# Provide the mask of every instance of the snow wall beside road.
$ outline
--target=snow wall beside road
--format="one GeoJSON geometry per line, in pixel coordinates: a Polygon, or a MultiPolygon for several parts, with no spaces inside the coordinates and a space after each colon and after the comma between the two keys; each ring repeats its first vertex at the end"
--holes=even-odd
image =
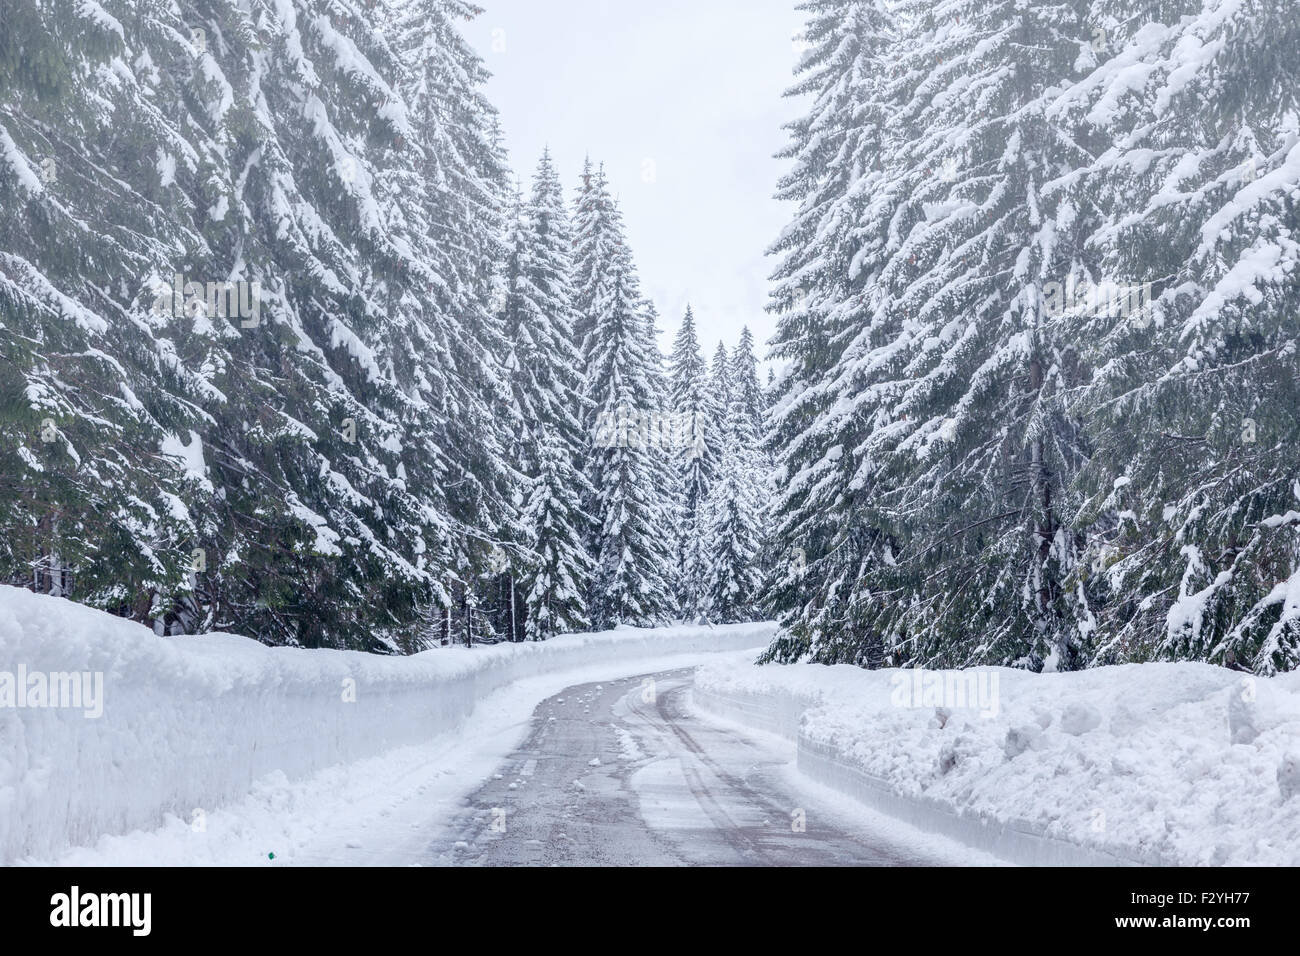
{"type": "Polygon", "coordinates": [[[517,679],[594,664],[706,651],[734,651],[766,645],[774,631],[771,624],[633,629],[559,637],[548,642],[437,649],[410,657],[382,657],[357,652],[267,647],[247,638],[224,634],[161,638],[146,627],[64,600],[0,585],[0,865],[27,858],[50,858],[69,846],[89,845],[102,836],[158,827],[169,813],[185,819],[244,797],[257,779],[276,770],[295,780],[329,767],[422,741],[464,725],[480,698],[517,679]],[[88,692],[73,706],[47,706],[55,695],[71,702],[73,690],[88,692]],[[88,675],[86,682],[58,679],[58,675],[88,675]]]}
{"type": "Polygon", "coordinates": [[[1149,663],[1047,675],[996,667],[951,672],[869,671],[849,666],[735,664],[719,660],[698,669],[692,697],[700,710],[784,737],[795,746],[799,771],[886,814],[1019,863],[1030,865],[1300,865],[1300,672],[1264,679],[1196,663],[1149,663]]]}

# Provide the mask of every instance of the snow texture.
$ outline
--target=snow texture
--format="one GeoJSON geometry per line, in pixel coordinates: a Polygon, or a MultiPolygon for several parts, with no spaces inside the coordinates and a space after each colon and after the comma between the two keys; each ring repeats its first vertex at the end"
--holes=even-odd
{"type": "Polygon", "coordinates": [[[463,726],[481,698],[512,682],[557,670],[680,653],[756,648],[771,638],[772,624],[665,628],[652,631],[625,627],[609,632],[564,636],[546,642],[434,649],[411,657],[387,657],[347,651],[273,648],[228,633],[163,639],[145,627],[65,600],[0,585],[0,673],[103,673],[103,715],[94,719],[79,708],[0,707],[0,865],[27,858],[49,858],[73,846],[85,846],[105,836],[158,827],[173,816],[188,820],[198,807],[206,813],[245,798],[270,777],[293,782],[343,763],[372,758],[463,726]]]}
{"type": "Polygon", "coordinates": [[[913,696],[915,672],[895,669],[868,671],[848,665],[764,667],[720,660],[700,667],[694,693],[695,705],[721,717],[784,736],[797,744],[799,771],[880,810],[1019,863],[1035,865],[1299,865],[1300,847],[1300,673],[1261,679],[1198,663],[1152,663],[1104,667],[1082,672],[1039,674],[999,667],[961,672],[924,671],[926,693],[913,696]],[[985,674],[993,706],[951,706],[937,678],[985,674]],[[1243,703],[1255,736],[1240,731],[1243,703]]]}

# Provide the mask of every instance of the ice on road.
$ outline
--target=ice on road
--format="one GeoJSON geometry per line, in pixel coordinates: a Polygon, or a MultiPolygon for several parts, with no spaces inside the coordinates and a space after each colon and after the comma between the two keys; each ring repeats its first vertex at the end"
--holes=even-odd
{"type": "Polygon", "coordinates": [[[428,846],[424,865],[910,865],[953,862],[954,848],[916,838],[916,830],[874,815],[815,785],[802,785],[790,768],[790,753],[776,742],[694,714],[689,706],[691,670],[678,670],[572,687],[540,703],[525,742],[468,799],[467,804],[428,846]]]}

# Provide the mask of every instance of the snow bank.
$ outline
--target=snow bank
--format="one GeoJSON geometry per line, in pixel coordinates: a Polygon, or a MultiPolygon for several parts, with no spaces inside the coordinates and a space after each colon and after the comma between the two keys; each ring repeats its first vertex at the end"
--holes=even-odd
{"type": "Polygon", "coordinates": [[[796,744],[799,771],[884,812],[1017,862],[1031,864],[1300,865],[1300,672],[1264,680],[1194,663],[1126,665],[1065,674],[1034,674],[1000,667],[961,672],[868,671],[848,666],[764,666],[710,661],[697,672],[694,701],[704,711],[784,736],[796,744]]]}
{"type": "Polygon", "coordinates": [[[91,844],[103,836],[159,827],[170,814],[188,820],[197,808],[206,812],[246,796],[258,780],[272,774],[298,780],[328,767],[419,743],[462,724],[482,697],[514,681],[563,669],[702,651],[731,651],[764,646],[771,638],[771,624],[635,629],[561,637],[544,643],[438,649],[408,658],[386,658],[354,652],[267,647],[233,635],[159,638],[148,628],[63,600],[0,585],[0,863],[54,855],[69,847],[91,844]],[[84,674],[88,679],[61,683],[66,704],[73,689],[86,692],[73,706],[50,707],[58,674],[84,674]],[[50,685],[43,698],[36,687],[50,685]]]}

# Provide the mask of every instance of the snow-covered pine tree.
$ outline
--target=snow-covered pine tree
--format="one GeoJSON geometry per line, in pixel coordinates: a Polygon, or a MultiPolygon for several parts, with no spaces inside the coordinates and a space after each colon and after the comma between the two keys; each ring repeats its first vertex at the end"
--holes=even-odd
{"type": "Polygon", "coordinates": [[[759,594],[762,578],[759,562],[763,542],[764,476],[763,457],[750,412],[739,389],[734,389],[725,422],[722,453],[717,476],[705,505],[707,526],[705,554],[704,597],[708,618],[723,623],[759,620],[759,594]]]}
{"type": "Polygon", "coordinates": [[[850,523],[835,508],[846,481],[837,473],[845,468],[842,409],[831,390],[840,356],[860,330],[857,299],[871,272],[858,260],[859,251],[880,244],[879,222],[897,198],[886,162],[890,136],[902,134],[892,88],[898,86],[888,62],[901,37],[886,4],[877,0],[815,0],[802,6],[809,18],[804,34],[808,47],[797,68],[798,79],[790,94],[812,97],[809,112],[789,126],[791,141],[782,154],[794,163],[780,183],[778,196],[799,205],[794,219],[769,252],[781,256],[769,309],[779,316],[770,356],[785,363],[776,383],[768,424],[769,443],[777,464],[770,574],[764,590],[783,627],[768,656],[791,661],[808,655],[827,660],[856,660],[855,654],[823,649],[828,640],[867,644],[866,635],[849,623],[841,596],[856,574],[858,562],[844,555],[860,536],[847,537],[864,519],[860,509],[850,523]]]}
{"type": "Polygon", "coordinates": [[[710,370],[710,386],[713,391],[716,403],[721,410],[719,420],[724,420],[729,415],[732,396],[731,367],[730,356],[724,343],[720,340],[714,352],[710,370]]]}
{"type": "MultiPolygon", "coordinates": [[[[590,532],[590,522],[579,505],[591,492],[574,461],[583,441],[580,357],[573,343],[572,241],[560,182],[548,151],[539,160],[528,204],[518,203],[509,240],[504,321],[510,352],[506,365],[510,371],[517,416],[522,425],[518,450],[520,468],[533,483],[524,517],[527,545],[539,553],[526,559],[527,572],[520,583],[522,608],[510,617],[511,627],[537,640],[558,632],[555,628],[577,630],[586,619],[584,598],[592,561],[581,544],[590,532]]],[[[503,574],[514,584],[513,568],[503,574]]]]}
{"type": "Polygon", "coordinates": [[[438,598],[460,605],[451,622],[467,632],[476,625],[470,593],[486,577],[489,592],[499,592],[501,556],[511,557],[527,535],[519,523],[524,478],[507,452],[520,428],[511,399],[509,376],[501,366],[507,350],[499,311],[491,307],[493,297],[500,294],[507,187],[497,114],[480,90],[488,75],[481,60],[461,36],[455,22],[471,20],[482,11],[464,0],[394,0],[401,9],[395,33],[409,71],[403,88],[416,133],[419,161],[409,194],[421,196],[422,252],[429,264],[418,277],[432,301],[424,316],[434,335],[430,351],[412,351],[412,361],[440,355],[440,408],[444,417],[437,430],[437,442],[451,454],[446,464],[447,508],[454,527],[449,542],[451,565],[442,571],[438,598]]]}
{"type": "MultiPolygon", "coordinates": [[[[490,136],[492,116],[478,89],[484,72],[451,23],[473,9],[458,3],[164,2],[78,4],[40,83],[67,98],[53,111],[7,81],[0,106],[6,138],[0,178],[38,169],[42,192],[0,209],[5,256],[3,295],[21,305],[4,311],[5,335],[19,328],[15,315],[81,316],[88,331],[82,342],[45,336],[61,365],[119,363],[95,390],[108,397],[85,411],[44,392],[18,418],[48,417],[87,452],[76,452],[106,504],[83,509],[93,521],[59,522],[58,555],[78,554],[72,596],[173,630],[221,627],[272,642],[398,650],[419,646],[419,623],[431,595],[448,598],[447,582],[467,582],[466,556],[485,553],[511,519],[514,476],[500,448],[498,405],[508,405],[498,326],[486,307],[500,234],[501,156],[490,136]],[[91,421],[115,447],[96,447],[91,421]],[[159,294],[179,274],[182,288],[159,294]]],[[[42,372],[37,348],[10,351],[8,380],[90,382],[86,375],[42,372]]],[[[19,527],[51,525],[46,509],[7,492],[3,507],[19,527]]],[[[34,556],[14,553],[14,574],[34,556]]]]}
{"type": "Polygon", "coordinates": [[[705,508],[709,492],[715,478],[721,454],[721,411],[711,386],[709,369],[701,354],[693,310],[688,306],[675,339],[671,360],[671,408],[686,446],[675,450],[679,471],[680,503],[676,557],[678,572],[678,595],[681,612],[686,620],[695,620],[704,615],[705,543],[705,508]]]}
{"type": "Polygon", "coordinates": [[[738,403],[747,421],[746,441],[753,445],[754,485],[759,504],[757,516],[761,538],[766,549],[769,543],[769,518],[772,494],[772,459],[765,440],[768,405],[767,396],[759,381],[757,356],[754,351],[754,340],[748,326],[744,326],[739,340],[729,356],[729,375],[734,403],[738,403]]]}
{"type": "Polygon", "coordinates": [[[539,443],[539,461],[524,516],[530,553],[523,583],[527,606],[526,634],[531,641],[543,640],[560,633],[582,631],[589,627],[586,594],[594,564],[580,533],[591,521],[582,510],[582,501],[587,490],[585,477],[575,468],[567,443],[552,432],[551,437],[539,443]]]}
{"type": "MultiPolygon", "coordinates": [[[[1041,319],[1041,286],[1077,270],[1085,217],[1055,217],[1055,179],[1088,156],[1069,131],[1045,122],[1045,111],[1090,38],[1077,4],[1028,9],[1009,4],[970,3],[940,12],[909,2],[892,11],[899,35],[887,48],[862,41],[835,45],[812,119],[843,136],[827,166],[806,165],[805,207],[827,211],[786,234],[807,236],[807,247],[792,249],[783,274],[820,276],[810,294],[821,323],[788,324],[784,336],[815,370],[778,418],[802,408],[803,429],[784,428],[786,490],[779,510],[782,543],[804,538],[798,569],[775,588],[782,607],[803,587],[788,646],[773,648],[775,657],[806,653],[832,660],[956,663],[991,660],[1028,666],[1080,666],[1080,641],[1091,621],[1069,585],[1078,544],[1063,518],[1064,491],[1083,455],[1079,426],[1063,410],[1062,393],[1074,385],[1077,363],[1041,319]],[[829,107],[839,96],[861,108],[844,119],[829,107]],[[970,642],[971,621],[980,621],[982,641],[970,642]],[[883,113],[890,121],[856,124],[883,113]]],[[[808,134],[810,152],[825,149],[819,132],[808,134]]],[[[884,13],[855,4],[851,8],[866,18],[884,13]]]]}
{"type": "Polygon", "coordinates": [[[970,3],[940,14],[919,3],[905,10],[910,38],[901,48],[900,73],[918,77],[916,136],[898,155],[915,187],[894,220],[901,242],[878,273],[886,308],[903,315],[905,336],[893,349],[906,384],[889,396],[898,425],[861,449],[887,479],[873,493],[894,514],[906,515],[898,564],[906,581],[886,562],[880,579],[902,590],[887,645],[898,646],[904,634],[922,636],[911,650],[920,661],[958,664],[987,660],[1036,668],[1082,666],[1081,643],[1090,619],[1069,584],[1079,545],[1063,519],[1065,492],[1084,455],[1079,426],[1064,410],[1061,396],[1077,383],[1078,365],[1042,308],[1042,286],[1086,268],[1079,252],[1086,218],[1061,205],[1057,179],[1090,155],[1071,130],[1049,122],[1044,114],[1091,38],[1079,4],[1063,3],[1049,7],[970,3]],[[969,641],[973,623],[983,638],[969,641]]]}
{"type": "Polygon", "coordinates": [[[758,375],[758,365],[753,334],[747,325],[742,328],[741,337],[729,356],[729,378],[734,398],[738,399],[750,421],[754,435],[761,440],[765,430],[764,422],[767,405],[767,400],[758,375]]]}
{"type": "MultiPolygon", "coordinates": [[[[119,203],[121,183],[95,173],[95,157],[78,140],[103,128],[97,78],[127,49],[122,25],[97,4],[56,5],[19,0],[6,7],[0,39],[0,252],[0,498],[0,581],[68,597],[148,622],[160,603],[170,605],[188,592],[189,546],[196,546],[198,528],[187,507],[186,473],[161,456],[167,428],[185,419],[160,383],[168,374],[147,332],[122,319],[112,277],[131,276],[152,243],[176,242],[182,234],[157,208],[115,210],[125,228],[99,231],[97,216],[119,203]]],[[[129,139],[136,130],[124,123],[118,132],[129,139]]]]}
{"type": "MultiPolygon", "coordinates": [[[[651,299],[643,296],[640,307],[644,322],[645,349],[648,359],[651,400],[649,415],[644,417],[642,424],[647,443],[652,474],[652,487],[657,491],[655,504],[658,516],[653,528],[660,540],[656,548],[674,557],[677,553],[682,526],[682,485],[678,457],[686,453],[681,433],[671,414],[672,387],[665,358],[659,344],[660,334],[658,309],[651,299]]],[[[678,565],[670,559],[664,578],[671,600],[664,612],[673,618],[681,612],[678,596],[681,590],[678,565]]]]}
{"type": "Polygon", "coordinates": [[[1078,349],[1099,370],[1080,400],[1081,411],[1093,424],[1095,451],[1080,483],[1086,495],[1077,524],[1090,535],[1086,588],[1097,617],[1096,663],[1162,658],[1203,660],[1268,674],[1300,665],[1300,523],[1295,518],[1300,497],[1300,391],[1300,231],[1300,147],[1297,140],[1297,62],[1291,52],[1300,47],[1300,10],[1292,3],[1180,2],[1153,9],[1132,0],[1098,0],[1091,10],[1099,52],[1080,82],[1057,102],[1061,121],[1085,123],[1098,145],[1098,160],[1080,181],[1090,203],[1106,213],[1089,238],[1100,255],[1099,277],[1148,308],[1088,308],[1089,288],[1079,292],[1078,349]],[[1143,85],[1128,85],[1136,63],[1143,65],[1143,85]]]}
{"type": "Polygon", "coordinates": [[[573,278],[575,318],[574,329],[575,342],[585,365],[590,363],[590,339],[597,317],[597,303],[609,293],[609,267],[617,250],[614,244],[622,240],[614,221],[613,203],[603,165],[594,169],[588,157],[584,162],[572,217],[573,241],[573,278]]]}
{"type": "Polygon", "coordinates": [[[508,316],[508,333],[517,342],[512,353],[517,367],[516,380],[522,378],[526,386],[516,385],[516,393],[523,411],[526,432],[544,427],[556,434],[571,457],[584,446],[582,397],[583,371],[581,354],[576,346],[571,230],[564,202],[562,185],[548,150],[538,162],[527,212],[528,264],[521,276],[521,287],[527,290],[531,306],[516,317],[508,316]]]}
{"type": "Polygon", "coordinates": [[[590,327],[586,340],[586,377],[584,394],[590,410],[589,429],[593,446],[587,456],[587,471],[594,497],[589,509],[597,528],[590,550],[597,561],[589,607],[597,627],[625,624],[649,625],[665,621],[673,606],[670,579],[672,557],[664,539],[662,500],[654,482],[656,470],[641,422],[657,410],[658,390],[637,275],[623,231],[621,217],[602,176],[592,178],[579,206],[577,279],[578,297],[590,327]]]}

